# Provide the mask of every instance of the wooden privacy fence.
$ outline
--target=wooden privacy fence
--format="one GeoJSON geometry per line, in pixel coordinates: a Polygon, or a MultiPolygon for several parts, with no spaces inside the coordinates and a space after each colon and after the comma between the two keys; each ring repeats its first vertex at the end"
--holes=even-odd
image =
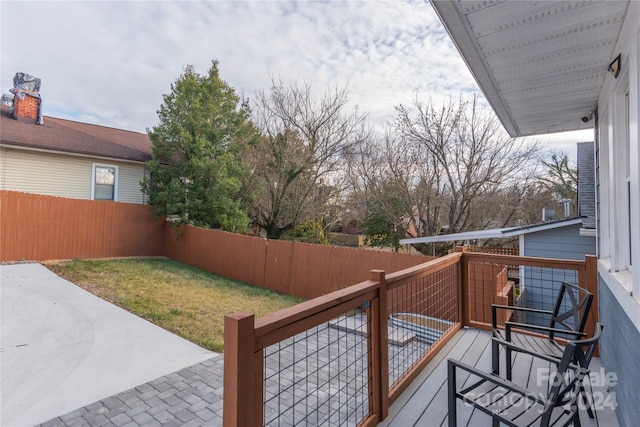
{"type": "Polygon", "coordinates": [[[172,225],[167,224],[167,236],[165,242],[165,253],[168,257],[209,272],[281,293],[308,299],[317,297],[366,279],[372,269],[382,269],[389,272],[397,271],[429,261],[434,257],[341,247],[327,246],[298,242],[271,240],[189,226],[182,226],[175,230],[172,225]]]}
{"type": "Polygon", "coordinates": [[[23,260],[36,261],[56,259],[119,257],[128,256],[162,256],[164,252],[164,221],[152,219],[149,206],[113,202],[80,200],[0,190],[0,261],[18,261],[23,260]]]}
{"type": "Polygon", "coordinates": [[[430,260],[432,257],[350,248],[317,245],[297,242],[269,240],[189,226],[175,227],[166,221],[152,218],[150,206],[115,202],[73,199],[0,190],[0,261],[40,261],[58,259],[123,257],[130,256],[165,256],[206,271],[285,294],[309,299],[364,280],[372,269],[379,268],[392,272],[430,260]]]}

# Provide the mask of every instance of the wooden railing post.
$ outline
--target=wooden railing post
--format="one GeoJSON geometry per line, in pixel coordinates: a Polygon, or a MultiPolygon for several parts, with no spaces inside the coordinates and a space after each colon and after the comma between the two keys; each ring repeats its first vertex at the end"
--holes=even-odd
{"type": "Polygon", "coordinates": [[[262,402],[255,402],[256,395],[255,390],[257,380],[260,380],[259,388],[262,388],[262,378],[256,378],[254,348],[254,315],[246,312],[240,312],[224,316],[224,370],[223,425],[231,427],[250,427],[262,425],[263,421],[262,412],[262,402]],[[261,409],[256,413],[257,406],[261,409]]]}
{"type": "Polygon", "coordinates": [[[370,375],[371,380],[370,384],[370,388],[372,399],[371,405],[372,413],[378,415],[381,421],[388,416],[389,402],[389,370],[388,347],[388,299],[385,272],[381,270],[372,270],[370,273],[370,280],[380,283],[378,297],[373,299],[369,320],[372,326],[370,349],[368,353],[369,360],[372,371],[370,375]]]}
{"type": "Polygon", "coordinates": [[[599,320],[598,295],[597,257],[593,255],[585,255],[585,268],[584,275],[578,274],[579,286],[593,294],[593,298],[590,311],[589,317],[585,326],[585,333],[591,337],[595,330],[595,325],[599,320]]]}
{"type": "Polygon", "coordinates": [[[470,326],[469,299],[469,292],[470,292],[468,271],[469,269],[469,257],[461,247],[460,250],[455,250],[458,252],[462,252],[459,263],[459,285],[458,287],[459,291],[458,295],[459,311],[459,320],[462,326],[470,326]]]}

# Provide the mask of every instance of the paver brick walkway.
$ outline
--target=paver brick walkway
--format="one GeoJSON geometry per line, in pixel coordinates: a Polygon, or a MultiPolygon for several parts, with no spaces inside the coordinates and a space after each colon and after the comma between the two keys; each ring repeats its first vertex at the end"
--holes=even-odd
{"type": "Polygon", "coordinates": [[[222,426],[223,378],[223,355],[218,355],[210,359],[107,398],[53,419],[39,425],[43,427],[64,426],[74,427],[79,426],[109,426],[124,427],[143,426],[147,427],[158,426],[222,426]]]}
{"type": "MultiPolygon", "coordinates": [[[[356,329],[324,324],[281,342],[265,351],[266,398],[265,413],[267,425],[291,426],[301,423],[309,425],[355,425],[368,409],[366,379],[366,338],[356,329]]],[[[44,427],[63,426],[127,426],[222,426],[224,355],[217,356],[60,416],[39,425],[44,427]]],[[[414,339],[402,339],[402,345],[390,345],[390,383],[392,384],[429,349],[429,343],[414,339]]]]}

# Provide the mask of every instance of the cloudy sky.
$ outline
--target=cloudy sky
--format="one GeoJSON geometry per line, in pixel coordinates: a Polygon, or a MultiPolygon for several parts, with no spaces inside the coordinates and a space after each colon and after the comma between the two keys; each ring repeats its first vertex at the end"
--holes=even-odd
{"type": "MultiPolygon", "coordinates": [[[[0,5],[1,49],[0,91],[7,94],[16,72],[24,72],[42,79],[43,112],[47,115],[143,132],[157,123],[157,109],[186,64],[192,64],[199,73],[205,73],[214,59],[219,61],[220,76],[245,97],[254,99],[257,92],[269,88],[272,77],[288,81],[309,81],[317,91],[347,85],[352,104],[368,114],[373,125],[379,127],[393,118],[395,106],[412,101],[416,97],[438,99],[479,90],[430,5],[427,1],[150,1],[2,1],[0,5]]],[[[576,142],[593,139],[590,130],[552,135],[540,139],[554,148],[564,150],[573,157],[576,142]]]]}

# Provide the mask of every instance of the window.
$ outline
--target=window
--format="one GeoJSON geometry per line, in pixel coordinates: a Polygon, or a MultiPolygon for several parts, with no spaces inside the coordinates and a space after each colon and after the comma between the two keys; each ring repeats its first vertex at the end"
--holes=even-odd
{"type": "Polygon", "coordinates": [[[93,164],[92,191],[92,200],[108,200],[117,201],[118,168],[117,166],[93,164]]]}
{"type": "Polygon", "coordinates": [[[624,149],[624,155],[626,159],[626,171],[625,176],[626,184],[627,220],[627,222],[628,265],[627,266],[630,271],[632,267],[633,252],[632,254],[632,220],[631,207],[632,203],[631,196],[631,176],[632,172],[631,163],[631,141],[630,134],[631,130],[630,125],[631,124],[630,117],[630,106],[629,89],[627,88],[625,95],[624,121],[629,128],[626,133],[626,141],[623,142],[625,146],[624,149]]]}

